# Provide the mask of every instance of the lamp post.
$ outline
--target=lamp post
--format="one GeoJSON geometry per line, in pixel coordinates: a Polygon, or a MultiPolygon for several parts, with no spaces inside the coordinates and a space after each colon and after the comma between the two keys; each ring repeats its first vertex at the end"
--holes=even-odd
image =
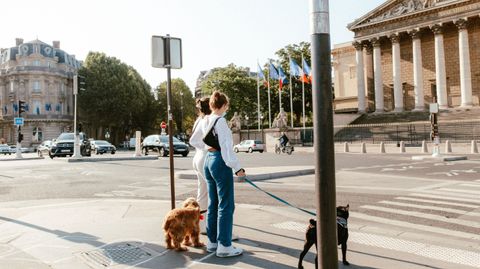
{"type": "Polygon", "coordinates": [[[249,134],[249,121],[248,123],[249,118],[247,114],[245,117],[247,129],[247,139],[250,139],[249,134]]]}
{"type": "Polygon", "coordinates": [[[73,158],[80,158],[82,157],[80,151],[81,151],[80,146],[80,140],[77,128],[77,98],[79,87],[78,75],[74,75],[73,81],[73,85],[74,105],[74,149],[73,158]]]}
{"type": "Polygon", "coordinates": [[[260,116],[261,125],[261,129],[262,133],[261,132],[262,139],[261,139],[264,145],[265,145],[264,139],[264,135],[263,122],[264,117],[262,113],[260,116]]]}
{"type": "Polygon", "coordinates": [[[184,121],[183,112],[183,92],[180,92],[181,100],[181,112],[180,129],[180,135],[183,141],[183,119],[184,121]]]}

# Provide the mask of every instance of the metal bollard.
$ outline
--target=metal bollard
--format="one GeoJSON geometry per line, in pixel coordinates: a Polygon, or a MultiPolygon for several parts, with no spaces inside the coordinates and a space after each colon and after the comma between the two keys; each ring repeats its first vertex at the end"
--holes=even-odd
{"type": "Polygon", "coordinates": [[[365,142],[362,142],[361,145],[361,153],[367,153],[366,146],[365,142]]]}
{"type": "Polygon", "coordinates": [[[400,141],[400,153],[405,153],[406,151],[405,150],[405,146],[404,141],[400,141]]]}
{"type": "Polygon", "coordinates": [[[446,140],[445,145],[445,152],[447,153],[451,153],[452,151],[452,149],[451,144],[449,140],[446,140]]]}
{"type": "Polygon", "coordinates": [[[472,140],[471,143],[471,153],[474,154],[474,153],[478,153],[478,149],[477,145],[476,140],[472,140]]]}
{"type": "Polygon", "coordinates": [[[422,141],[422,146],[421,153],[428,153],[428,151],[427,144],[425,140],[422,141]]]}
{"type": "Polygon", "coordinates": [[[344,145],[344,153],[348,153],[349,151],[349,147],[348,142],[345,142],[344,145]]]}
{"type": "Polygon", "coordinates": [[[385,148],[384,142],[381,142],[380,145],[380,153],[386,153],[385,148]]]}

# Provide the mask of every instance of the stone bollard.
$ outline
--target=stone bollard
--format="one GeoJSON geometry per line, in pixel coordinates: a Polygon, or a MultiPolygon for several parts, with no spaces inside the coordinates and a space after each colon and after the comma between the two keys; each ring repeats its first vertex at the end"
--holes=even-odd
{"type": "Polygon", "coordinates": [[[344,145],[344,153],[348,153],[349,151],[349,147],[348,142],[345,142],[344,145]]]}
{"type": "Polygon", "coordinates": [[[367,153],[366,146],[365,142],[362,142],[361,145],[361,153],[367,153]]]}
{"type": "Polygon", "coordinates": [[[425,140],[422,141],[422,146],[421,153],[428,153],[428,151],[427,144],[425,140]]]}
{"type": "Polygon", "coordinates": [[[381,142],[380,145],[380,153],[386,153],[385,148],[384,142],[381,142]]]}
{"type": "Polygon", "coordinates": [[[471,152],[472,154],[477,153],[478,153],[478,149],[477,144],[475,140],[472,140],[471,143],[471,152]]]}
{"type": "Polygon", "coordinates": [[[445,152],[447,153],[451,153],[452,151],[452,149],[451,144],[449,140],[446,140],[445,145],[445,152]]]}
{"type": "Polygon", "coordinates": [[[405,150],[405,146],[404,141],[400,141],[400,153],[405,153],[406,151],[405,150]]]}

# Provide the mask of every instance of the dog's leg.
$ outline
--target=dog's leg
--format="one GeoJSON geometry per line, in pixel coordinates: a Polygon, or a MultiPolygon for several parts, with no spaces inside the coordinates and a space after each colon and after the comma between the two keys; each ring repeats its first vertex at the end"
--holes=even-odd
{"type": "Polygon", "coordinates": [[[205,246],[205,244],[201,242],[200,242],[199,238],[199,234],[200,232],[198,228],[197,230],[198,226],[196,229],[195,228],[192,234],[191,233],[191,238],[193,242],[194,247],[201,247],[205,246]]]}
{"type": "Polygon", "coordinates": [[[308,252],[311,247],[314,243],[313,241],[309,241],[308,238],[305,242],[303,251],[302,252],[300,255],[298,266],[298,269],[303,269],[302,260],[303,262],[304,257],[308,252]]]}
{"type": "Polygon", "coordinates": [[[175,250],[180,251],[186,251],[187,249],[186,247],[182,247],[181,243],[183,240],[183,236],[174,235],[173,242],[175,250]]]}
{"type": "Polygon", "coordinates": [[[187,234],[184,239],[183,241],[183,245],[190,246],[192,245],[191,238],[190,240],[190,235],[187,234]]]}
{"type": "Polygon", "coordinates": [[[166,248],[169,249],[173,249],[172,242],[172,238],[170,234],[166,232],[165,235],[166,248]]]}
{"type": "Polygon", "coordinates": [[[341,244],[342,254],[342,260],[344,265],[350,265],[348,261],[346,259],[347,243],[348,242],[343,242],[345,243],[341,244]]]}

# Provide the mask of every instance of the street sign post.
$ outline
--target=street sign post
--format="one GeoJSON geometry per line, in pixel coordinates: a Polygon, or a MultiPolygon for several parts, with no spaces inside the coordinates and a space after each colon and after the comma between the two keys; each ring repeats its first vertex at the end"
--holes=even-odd
{"type": "Polygon", "coordinates": [[[175,199],[174,176],[173,147],[173,119],[171,109],[172,100],[171,85],[171,69],[178,69],[182,68],[182,43],[180,38],[171,37],[167,34],[166,36],[152,36],[152,66],[156,68],[167,68],[167,107],[168,123],[169,145],[170,176],[171,190],[171,208],[175,209],[175,199]]]}
{"type": "Polygon", "coordinates": [[[15,117],[14,120],[14,125],[19,126],[23,126],[24,124],[24,118],[22,117],[15,117]]]}

